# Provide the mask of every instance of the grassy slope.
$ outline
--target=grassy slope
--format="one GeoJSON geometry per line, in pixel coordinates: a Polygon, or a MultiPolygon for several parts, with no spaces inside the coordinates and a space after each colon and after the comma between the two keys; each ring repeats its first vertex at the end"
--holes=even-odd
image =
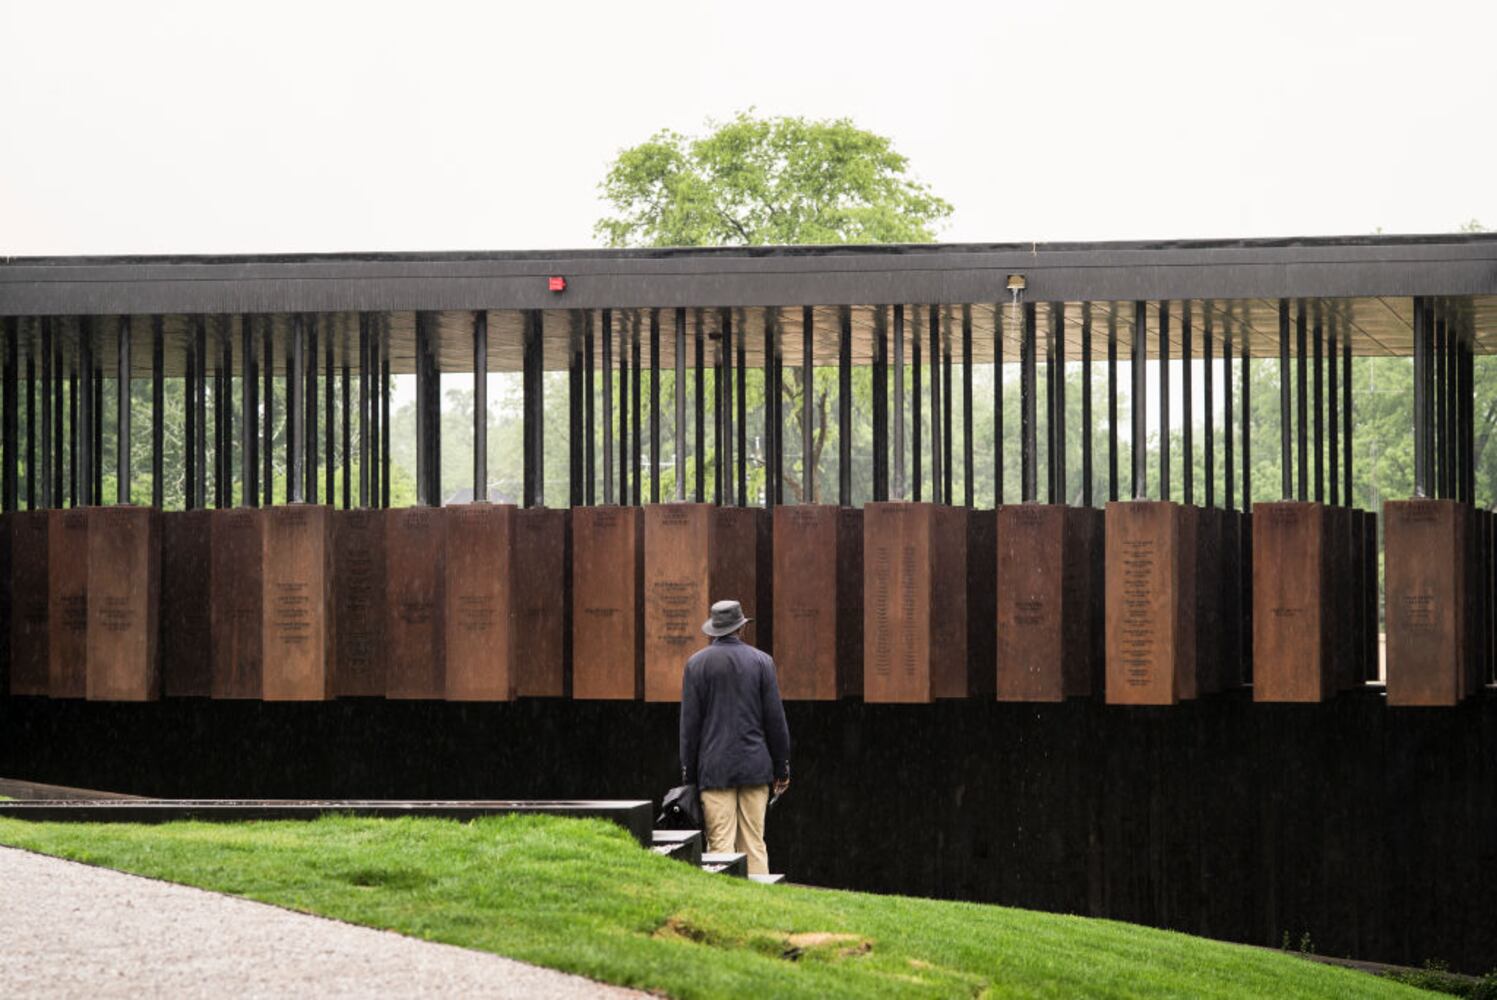
{"type": "Polygon", "coordinates": [[[621,831],[605,822],[514,817],[477,821],[324,819],[319,821],[229,825],[186,823],[152,827],[33,823],[0,818],[0,843],[258,899],[270,903],[501,954],[625,985],[662,990],[676,997],[782,996],[1335,997],[1427,996],[1393,983],[1283,955],[1113,922],[970,904],[754,884],[699,871],[641,850],[621,831]],[[808,931],[852,935],[840,941],[804,944],[798,961],[785,961],[786,935],[808,931]]]}

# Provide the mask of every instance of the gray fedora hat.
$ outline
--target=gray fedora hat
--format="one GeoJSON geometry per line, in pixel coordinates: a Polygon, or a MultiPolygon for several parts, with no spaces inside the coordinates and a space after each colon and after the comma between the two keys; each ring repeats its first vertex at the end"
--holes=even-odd
{"type": "Polygon", "coordinates": [[[709,619],[701,626],[702,632],[709,636],[718,637],[731,634],[752,620],[744,616],[740,602],[735,600],[721,600],[711,606],[709,619]]]}

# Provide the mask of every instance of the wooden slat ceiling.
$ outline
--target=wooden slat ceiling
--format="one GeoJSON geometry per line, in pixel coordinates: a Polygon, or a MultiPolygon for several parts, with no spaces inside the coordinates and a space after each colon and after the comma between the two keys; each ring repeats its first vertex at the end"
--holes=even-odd
{"type": "MultiPolygon", "coordinates": [[[[1306,300],[1305,307],[1311,331],[1318,318],[1326,335],[1350,336],[1355,356],[1406,356],[1412,353],[1412,299],[1405,297],[1306,300]]],[[[1217,356],[1228,332],[1239,357],[1245,339],[1252,357],[1278,356],[1278,302],[1267,299],[1169,303],[1171,356],[1179,358],[1185,308],[1191,309],[1194,356],[1200,358],[1204,332],[1209,324],[1217,356]]],[[[1063,305],[1067,361],[1080,360],[1084,313],[1091,315],[1093,360],[1105,362],[1108,337],[1116,331],[1119,360],[1129,358],[1133,331],[1134,303],[1071,303],[1063,305]]],[[[1020,312],[1009,305],[971,304],[973,362],[986,365],[993,360],[995,326],[1000,330],[1004,362],[1018,362],[1020,312]]],[[[1469,296],[1443,300],[1452,325],[1470,339],[1477,354],[1497,353],[1497,296],[1469,296]]],[[[472,371],[472,312],[450,311],[436,314],[439,367],[446,374],[472,371]]],[[[317,314],[319,371],[323,368],[330,335],[335,368],[358,372],[358,316],[353,313],[317,314]]],[[[490,372],[516,372],[521,369],[523,314],[517,310],[488,312],[490,372]]],[[[548,310],[543,313],[544,366],[549,370],[566,370],[572,336],[586,329],[582,311],[548,310]]],[[[414,372],[415,313],[399,312],[372,315],[386,342],[392,373],[414,372]]],[[[241,370],[241,317],[205,317],[210,373],[218,366],[221,342],[229,341],[235,371],[241,370]]],[[[839,308],[817,306],[812,311],[815,364],[837,365],[839,308]]],[[[734,339],[746,331],[745,358],[750,366],[763,365],[767,309],[733,309],[734,339]]],[[[191,326],[188,316],[162,316],[165,374],[182,377],[191,326]]],[[[695,335],[700,323],[707,363],[711,364],[722,326],[720,309],[687,310],[687,368],[695,365],[695,335]]],[[[618,365],[620,337],[639,335],[642,365],[649,366],[650,310],[613,310],[614,364],[618,365]]],[[[787,365],[800,365],[803,358],[802,308],[776,309],[782,355],[787,365]]],[[[851,307],[854,365],[871,364],[877,308],[856,306],[851,307]]],[[[149,378],[152,364],[152,318],[138,315],[131,320],[131,366],[134,377],[149,378]]],[[[115,371],[117,316],[92,316],[96,359],[108,375],[115,371]]],[[[289,315],[252,316],[253,329],[272,333],[276,372],[282,373],[291,326],[289,315]]],[[[922,360],[929,361],[929,305],[905,306],[906,360],[911,360],[910,339],[920,336],[922,360]]],[[[936,307],[943,339],[948,338],[954,360],[961,360],[962,304],[936,307]]],[[[64,360],[71,365],[82,320],[71,316],[52,321],[64,360]]],[[[660,367],[674,367],[674,310],[660,310],[660,367]]],[[[41,322],[33,317],[20,320],[21,352],[41,350],[41,322]]],[[[1147,309],[1147,348],[1150,359],[1158,355],[1158,311],[1152,302],[1147,309]]],[[[1041,358],[1050,322],[1051,303],[1037,303],[1041,358]]],[[[594,337],[602,337],[602,313],[591,311],[594,337]]],[[[892,309],[883,307],[884,323],[892,333],[892,309]]],[[[601,347],[595,348],[595,361],[601,366],[601,347]]]]}

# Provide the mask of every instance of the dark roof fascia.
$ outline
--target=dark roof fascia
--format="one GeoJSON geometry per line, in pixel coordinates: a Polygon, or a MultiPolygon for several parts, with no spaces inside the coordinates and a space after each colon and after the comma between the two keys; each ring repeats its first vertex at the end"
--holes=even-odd
{"type": "Polygon", "coordinates": [[[207,313],[386,310],[808,305],[1003,301],[1008,274],[1025,274],[1030,300],[1222,299],[1497,294],[1497,234],[1451,234],[1439,236],[1043,244],[946,244],[858,247],[737,247],[420,254],[337,254],[216,257],[14,258],[0,263],[0,314],[207,313]],[[565,293],[549,292],[546,279],[555,274],[568,279],[565,293]]]}

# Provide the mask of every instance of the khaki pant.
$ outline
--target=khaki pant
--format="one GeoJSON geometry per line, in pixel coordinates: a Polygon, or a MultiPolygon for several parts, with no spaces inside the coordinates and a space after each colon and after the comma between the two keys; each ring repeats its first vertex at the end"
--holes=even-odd
{"type": "Polygon", "coordinates": [[[701,790],[700,794],[706,827],[707,848],[709,852],[740,852],[747,855],[747,869],[750,874],[768,874],[767,853],[764,841],[764,826],[770,790],[766,784],[731,788],[701,790]]]}

